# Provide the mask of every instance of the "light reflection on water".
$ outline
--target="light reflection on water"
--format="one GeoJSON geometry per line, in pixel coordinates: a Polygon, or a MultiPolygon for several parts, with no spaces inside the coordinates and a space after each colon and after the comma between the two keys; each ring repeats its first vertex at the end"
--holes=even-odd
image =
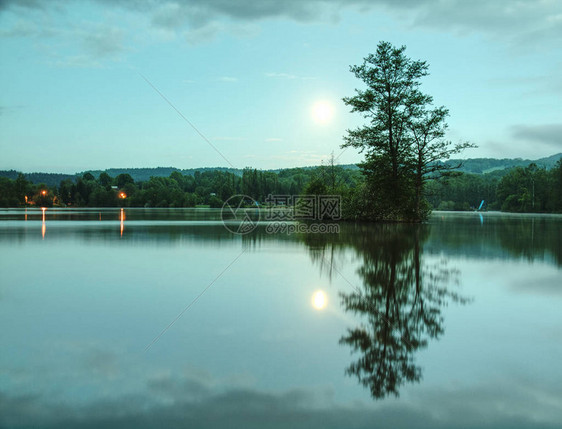
{"type": "Polygon", "coordinates": [[[0,210],[0,338],[4,351],[0,355],[0,426],[81,427],[92,421],[107,427],[168,427],[329,427],[371,427],[374,420],[382,427],[449,427],[458,421],[474,427],[492,427],[473,416],[487,415],[496,427],[512,427],[515,418],[523,427],[535,422],[554,428],[561,419],[562,377],[555,370],[562,355],[562,320],[559,310],[562,297],[561,216],[435,213],[428,226],[343,224],[339,235],[267,235],[264,224],[248,235],[233,235],[223,227],[218,210],[95,209],[91,210],[0,210]],[[203,296],[144,354],[145,347],[211,283],[203,296]]]}
{"type": "MultiPolygon", "coordinates": [[[[46,231],[46,221],[45,216],[46,208],[42,208],[42,231],[41,229],[42,235],[42,239],[46,238],[45,237],[46,231]]],[[[26,222],[27,220],[27,213],[26,215],[26,222]]]]}

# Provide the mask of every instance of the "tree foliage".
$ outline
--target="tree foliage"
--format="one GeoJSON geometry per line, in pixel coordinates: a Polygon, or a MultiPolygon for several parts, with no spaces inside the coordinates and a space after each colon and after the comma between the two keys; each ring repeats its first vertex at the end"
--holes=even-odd
{"type": "Polygon", "coordinates": [[[429,73],[426,61],[413,60],[405,55],[405,46],[397,48],[386,42],[380,42],[375,53],[367,56],[361,65],[351,66],[351,72],[367,86],[365,90],[356,90],[356,95],[342,99],[355,112],[362,114],[369,123],[348,132],[344,139],[343,147],[354,147],[365,153],[365,161],[361,165],[366,181],[365,209],[360,214],[373,220],[418,221],[425,219],[428,213],[428,206],[424,198],[424,188],[428,180],[438,172],[452,169],[449,164],[439,162],[447,159],[472,145],[467,143],[453,144],[445,138],[447,109],[443,107],[432,107],[433,97],[420,91],[421,79],[429,73]]]}
{"type": "MultiPolygon", "coordinates": [[[[218,207],[234,194],[246,194],[260,202],[265,202],[268,194],[285,195],[320,194],[341,196],[343,201],[342,212],[345,219],[369,218],[372,206],[385,203],[380,193],[372,193],[371,183],[359,170],[346,168],[336,165],[333,159],[328,164],[313,168],[302,169],[298,168],[281,170],[276,172],[245,169],[242,176],[221,170],[206,170],[189,176],[174,170],[169,177],[153,177],[146,181],[136,182],[128,173],[121,173],[115,177],[105,177],[101,180],[88,172],[75,180],[68,178],[62,179],[57,187],[31,183],[22,173],[12,175],[13,178],[0,177],[0,207],[24,207],[27,203],[47,207],[53,205],[73,207],[194,207],[198,205],[218,207]],[[118,197],[122,192],[126,198],[118,197]]],[[[478,208],[481,201],[485,201],[484,209],[518,212],[562,212],[562,159],[551,169],[531,165],[482,174],[449,174],[438,180],[430,174],[424,178],[422,202],[432,208],[442,210],[469,210],[478,208]]]]}

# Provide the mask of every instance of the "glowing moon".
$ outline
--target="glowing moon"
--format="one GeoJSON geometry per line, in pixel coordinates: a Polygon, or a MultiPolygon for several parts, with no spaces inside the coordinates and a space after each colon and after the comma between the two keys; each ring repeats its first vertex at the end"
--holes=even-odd
{"type": "Polygon", "coordinates": [[[332,105],[328,102],[324,101],[318,101],[313,105],[312,110],[312,116],[315,122],[322,124],[328,123],[332,118],[334,114],[334,110],[332,105]]]}
{"type": "Polygon", "coordinates": [[[312,305],[315,309],[320,310],[324,309],[326,307],[327,303],[327,297],[326,295],[323,291],[319,290],[313,294],[312,299],[312,305]]]}

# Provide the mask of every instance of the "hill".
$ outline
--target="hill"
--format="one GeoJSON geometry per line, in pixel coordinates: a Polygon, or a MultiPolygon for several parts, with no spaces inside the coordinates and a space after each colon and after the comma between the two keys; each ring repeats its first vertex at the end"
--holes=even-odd
{"type": "MultiPolygon", "coordinates": [[[[558,160],[562,158],[562,152],[554,155],[534,160],[518,158],[484,158],[452,159],[447,162],[451,165],[461,164],[459,171],[475,174],[486,174],[491,173],[495,176],[501,177],[513,167],[524,167],[532,163],[547,169],[553,168],[558,160]]],[[[157,167],[155,168],[109,168],[104,171],[112,177],[116,177],[120,174],[129,174],[137,182],[147,181],[152,177],[169,177],[172,172],[177,171],[185,175],[193,176],[196,172],[215,171],[229,172],[242,177],[243,169],[219,167],[210,167],[187,169],[180,169],[172,167],[157,167]]],[[[88,171],[97,177],[103,170],[92,170],[78,173],[73,175],[65,174],[32,172],[34,173],[24,173],[26,179],[35,184],[42,183],[48,186],[58,186],[62,180],[69,179],[74,180],[88,171]]],[[[6,177],[12,179],[17,178],[18,172],[14,170],[0,170],[0,177],[6,177]]],[[[285,169],[276,169],[268,170],[269,172],[278,173],[285,171],[296,170],[300,168],[289,168],[285,169]]],[[[355,170],[359,168],[354,164],[340,165],[345,169],[355,170]]],[[[308,170],[316,168],[317,166],[300,167],[301,170],[308,170]]]]}
{"type": "Polygon", "coordinates": [[[518,158],[506,158],[502,159],[490,158],[471,158],[462,160],[460,159],[453,159],[447,162],[452,166],[462,162],[462,165],[459,171],[475,174],[484,174],[498,171],[507,170],[514,167],[525,167],[534,162],[539,167],[543,167],[547,169],[553,168],[558,160],[562,158],[562,152],[551,156],[534,160],[518,158]]]}

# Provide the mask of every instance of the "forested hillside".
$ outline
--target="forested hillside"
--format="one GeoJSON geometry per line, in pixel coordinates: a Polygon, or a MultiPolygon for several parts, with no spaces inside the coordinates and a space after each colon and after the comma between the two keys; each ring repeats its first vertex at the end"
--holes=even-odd
{"type": "MultiPolygon", "coordinates": [[[[79,177],[88,172],[97,177],[103,172],[115,177],[121,174],[129,174],[137,182],[147,181],[152,177],[169,177],[172,172],[177,171],[184,175],[193,176],[196,171],[202,172],[213,171],[229,172],[238,176],[242,176],[244,169],[239,169],[220,167],[213,167],[186,169],[179,169],[172,167],[156,167],[154,168],[111,168],[104,170],[91,170],[74,174],[48,173],[35,172],[31,173],[23,173],[26,179],[35,184],[43,183],[49,186],[57,186],[62,180],[69,179],[75,180],[79,177]]],[[[562,157],[562,153],[534,160],[524,160],[520,158],[511,159],[481,158],[453,159],[447,162],[451,165],[460,165],[458,171],[477,174],[484,174],[492,172],[498,172],[502,175],[512,168],[518,166],[524,167],[532,163],[547,169],[553,168],[558,160],[562,157]]],[[[14,170],[0,170],[0,176],[15,180],[20,172],[14,170]]],[[[317,166],[283,169],[265,170],[269,172],[278,173],[288,170],[315,170],[317,166]]],[[[340,168],[354,170],[360,170],[356,164],[343,164],[340,168]]]]}
{"type": "Polygon", "coordinates": [[[557,161],[562,157],[562,152],[554,155],[533,160],[517,158],[506,158],[502,159],[492,158],[483,158],[455,159],[449,160],[447,164],[454,165],[462,164],[458,171],[477,174],[484,174],[494,172],[505,172],[514,167],[525,167],[532,163],[536,164],[540,168],[550,169],[554,167],[557,161]]]}
{"type": "MultiPolygon", "coordinates": [[[[194,207],[198,205],[220,207],[226,199],[235,194],[246,194],[263,203],[268,194],[291,195],[322,192],[350,196],[361,184],[364,179],[356,166],[343,165],[285,169],[273,171],[263,171],[252,169],[239,170],[222,168],[179,170],[171,168],[124,169],[111,169],[94,174],[90,172],[74,175],[39,173],[23,174],[12,170],[0,172],[0,207],[21,207],[27,204],[68,206],[183,207],[194,207]]],[[[440,179],[428,181],[425,195],[433,210],[470,210],[478,208],[483,200],[483,209],[519,212],[562,212],[562,171],[561,154],[532,162],[523,166],[501,169],[495,167],[520,161],[514,160],[473,159],[463,161],[471,168],[493,168],[492,172],[481,174],[464,173],[460,171],[440,179]]]]}

